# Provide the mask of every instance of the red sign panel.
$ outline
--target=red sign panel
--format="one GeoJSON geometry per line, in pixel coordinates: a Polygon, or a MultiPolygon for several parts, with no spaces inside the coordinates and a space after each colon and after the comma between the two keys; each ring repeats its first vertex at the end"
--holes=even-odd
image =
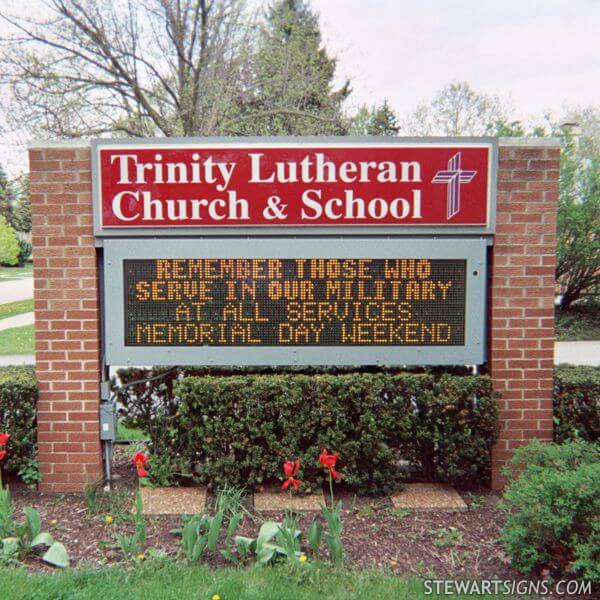
{"type": "Polygon", "coordinates": [[[450,226],[485,227],[489,225],[492,166],[492,146],[491,142],[423,144],[389,143],[247,143],[213,144],[209,142],[118,144],[109,141],[97,143],[95,168],[98,229],[237,227],[407,226],[412,227],[450,226]]]}

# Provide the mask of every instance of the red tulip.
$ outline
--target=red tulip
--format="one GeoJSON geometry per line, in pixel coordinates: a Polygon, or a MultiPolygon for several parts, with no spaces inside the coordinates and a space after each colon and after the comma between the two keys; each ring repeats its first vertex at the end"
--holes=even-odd
{"type": "Polygon", "coordinates": [[[6,450],[1,450],[0,453],[0,463],[5,458],[7,454],[6,450]]]}
{"type": "Polygon", "coordinates": [[[10,437],[10,434],[1,433],[0,431],[0,447],[6,446],[11,436],[10,437]]]}
{"type": "Polygon", "coordinates": [[[334,479],[339,481],[341,478],[341,474],[334,468],[340,455],[336,451],[336,453],[329,454],[327,450],[324,449],[319,457],[319,461],[323,467],[328,469],[331,475],[334,479]]]}
{"type": "Polygon", "coordinates": [[[298,474],[300,466],[300,461],[288,461],[283,464],[284,473],[288,478],[296,476],[298,474]]]}
{"type": "Polygon", "coordinates": [[[295,477],[298,474],[300,466],[300,461],[286,461],[283,466],[284,473],[287,478],[282,485],[281,488],[284,491],[288,489],[291,485],[295,491],[298,491],[301,481],[295,477]]]}
{"type": "Polygon", "coordinates": [[[137,452],[133,457],[133,461],[136,467],[138,477],[143,478],[147,477],[148,473],[145,468],[148,463],[148,458],[145,454],[141,452],[137,452]]]}

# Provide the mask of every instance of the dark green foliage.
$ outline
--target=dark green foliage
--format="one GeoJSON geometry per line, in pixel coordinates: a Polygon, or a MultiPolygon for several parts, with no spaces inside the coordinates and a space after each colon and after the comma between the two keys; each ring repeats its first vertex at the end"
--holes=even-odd
{"type": "Polygon", "coordinates": [[[366,135],[373,136],[397,136],[399,129],[398,118],[386,100],[379,107],[373,106],[370,108],[366,105],[361,106],[352,119],[350,131],[351,135],[357,135],[362,136],[366,135]]]}
{"type": "Polygon", "coordinates": [[[5,217],[7,223],[12,224],[12,219],[13,205],[15,197],[14,188],[12,183],[8,178],[6,173],[0,164],[0,215],[5,217]]]}
{"type": "Polygon", "coordinates": [[[341,135],[346,133],[346,125],[341,105],[350,92],[347,82],[339,91],[333,89],[336,61],[328,55],[323,45],[317,16],[305,0],[278,0],[271,4],[267,10],[265,21],[257,36],[257,50],[253,57],[253,68],[252,83],[245,95],[243,113],[237,133],[256,135],[341,135]]]}
{"type": "Polygon", "coordinates": [[[573,341],[600,340],[600,299],[596,300],[588,299],[588,300],[575,303],[567,310],[561,309],[555,310],[555,328],[557,341],[573,341]]]}
{"type": "Polygon", "coordinates": [[[218,488],[226,484],[252,486],[281,478],[282,462],[296,457],[302,461],[301,480],[323,483],[325,474],[318,464],[318,455],[324,446],[339,452],[345,482],[362,491],[372,493],[388,491],[397,486],[400,473],[397,460],[407,459],[428,478],[459,482],[469,478],[486,478],[489,467],[489,452],[497,436],[497,410],[490,380],[486,377],[435,376],[431,374],[354,373],[345,375],[287,375],[214,377],[187,377],[175,383],[174,390],[181,401],[169,428],[169,438],[175,441],[176,453],[192,465],[197,478],[218,488]],[[459,416],[456,424],[446,422],[459,416]]]}
{"type": "Polygon", "coordinates": [[[399,128],[398,119],[386,100],[384,100],[383,104],[375,109],[373,109],[371,117],[366,129],[367,135],[378,136],[394,136],[398,134],[399,128]]]}
{"type": "Polygon", "coordinates": [[[0,367],[0,431],[11,435],[7,448],[7,456],[3,464],[6,471],[16,473],[23,469],[31,470],[31,466],[35,463],[37,448],[36,410],[38,395],[38,391],[34,368],[30,366],[14,366],[12,367],[0,367]]]}
{"type": "Polygon", "coordinates": [[[24,232],[30,232],[32,227],[31,216],[30,194],[29,189],[29,176],[24,176],[16,181],[17,193],[16,201],[13,207],[11,224],[17,231],[24,232]]]}
{"type": "Polygon", "coordinates": [[[560,131],[562,144],[560,170],[560,186],[557,221],[558,229],[556,279],[561,288],[561,309],[568,310],[572,303],[582,298],[597,295],[597,289],[600,282],[600,156],[594,142],[584,136],[578,142],[568,133],[560,131]]]}
{"type": "Polygon", "coordinates": [[[25,240],[19,238],[18,241],[19,249],[19,253],[17,261],[18,266],[23,266],[30,259],[32,252],[32,244],[25,240]]]}
{"type": "Polygon", "coordinates": [[[512,462],[522,472],[506,491],[504,497],[504,506],[509,514],[503,531],[502,538],[507,552],[511,557],[513,565],[526,574],[545,568],[550,569],[553,575],[558,576],[574,574],[588,580],[599,582],[598,559],[600,555],[600,543],[597,524],[600,520],[600,449],[595,445],[580,441],[558,444],[544,444],[533,440],[529,445],[517,450],[512,462]]]}
{"type": "Polygon", "coordinates": [[[123,420],[126,426],[142,430],[147,433],[150,438],[152,447],[156,454],[161,454],[169,448],[176,448],[176,441],[170,437],[169,426],[177,412],[177,402],[173,390],[173,384],[175,379],[182,376],[186,372],[185,368],[174,368],[156,366],[151,369],[139,368],[119,369],[118,374],[118,382],[114,377],[112,382],[113,391],[118,392],[118,400],[126,408],[126,416],[123,420]]]}
{"type": "Polygon", "coordinates": [[[554,439],[558,442],[578,438],[596,443],[600,438],[600,367],[560,365],[555,371],[554,384],[554,439]]]}

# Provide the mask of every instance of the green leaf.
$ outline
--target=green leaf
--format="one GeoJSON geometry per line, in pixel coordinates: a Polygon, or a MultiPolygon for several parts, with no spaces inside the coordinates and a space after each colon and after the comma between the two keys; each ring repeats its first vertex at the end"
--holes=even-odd
{"type": "Polygon", "coordinates": [[[217,512],[210,522],[207,539],[207,547],[212,553],[216,552],[219,535],[222,522],[223,518],[223,512],[217,512]]]}
{"type": "Polygon", "coordinates": [[[207,543],[207,535],[203,535],[199,537],[194,545],[191,555],[191,560],[195,561],[199,560],[206,547],[207,543]]]}
{"type": "Polygon", "coordinates": [[[12,537],[1,540],[2,544],[2,556],[9,558],[17,555],[19,548],[20,544],[20,540],[17,538],[12,537]]]}
{"type": "Polygon", "coordinates": [[[196,523],[192,521],[188,521],[183,528],[182,533],[182,541],[183,547],[187,557],[191,559],[192,553],[196,542],[198,537],[197,531],[197,527],[196,523]]]}
{"type": "Polygon", "coordinates": [[[251,538],[243,536],[235,536],[234,540],[237,550],[241,557],[245,559],[253,548],[253,545],[255,548],[255,540],[251,538]]]}
{"type": "Polygon", "coordinates": [[[230,540],[231,537],[238,527],[243,515],[240,513],[236,513],[230,520],[227,530],[226,535],[226,540],[230,540]]]}
{"type": "Polygon", "coordinates": [[[322,522],[315,520],[310,527],[308,531],[308,540],[309,546],[314,554],[317,558],[319,554],[319,549],[322,541],[323,527],[322,522]]]}
{"type": "Polygon", "coordinates": [[[263,565],[267,565],[271,561],[275,555],[277,547],[269,543],[265,543],[261,548],[261,550],[257,552],[257,564],[263,565]]]}
{"type": "Polygon", "coordinates": [[[31,547],[35,547],[41,545],[51,546],[54,542],[53,536],[47,532],[40,532],[31,542],[31,547]]]}
{"type": "Polygon", "coordinates": [[[64,568],[68,567],[70,563],[68,554],[66,549],[62,543],[58,542],[54,542],[43,556],[42,559],[49,564],[60,568],[64,568]]]}
{"type": "Polygon", "coordinates": [[[36,509],[29,507],[24,508],[24,513],[26,517],[26,521],[28,530],[29,539],[32,540],[38,536],[41,531],[41,518],[39,513],[36,509]]]}
{"type": "Polygon", "coordinates": [[[278,532],[280,530],[281,524],[274,522],[270,521],[266,521],[261,527],[256,542],[256,550],[258,554],[265,542],[272,539],[278,532]]]}

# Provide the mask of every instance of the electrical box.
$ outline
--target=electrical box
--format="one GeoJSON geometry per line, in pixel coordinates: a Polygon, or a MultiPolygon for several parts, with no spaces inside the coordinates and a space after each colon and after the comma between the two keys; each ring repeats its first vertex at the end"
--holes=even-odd
{"type": "Polygon", "coordinates": [[[116,404],[112,402],[100,402],[100,439],[103,441],[113,441],[116,439],[117,425],[117,411],[116,404]]]}

